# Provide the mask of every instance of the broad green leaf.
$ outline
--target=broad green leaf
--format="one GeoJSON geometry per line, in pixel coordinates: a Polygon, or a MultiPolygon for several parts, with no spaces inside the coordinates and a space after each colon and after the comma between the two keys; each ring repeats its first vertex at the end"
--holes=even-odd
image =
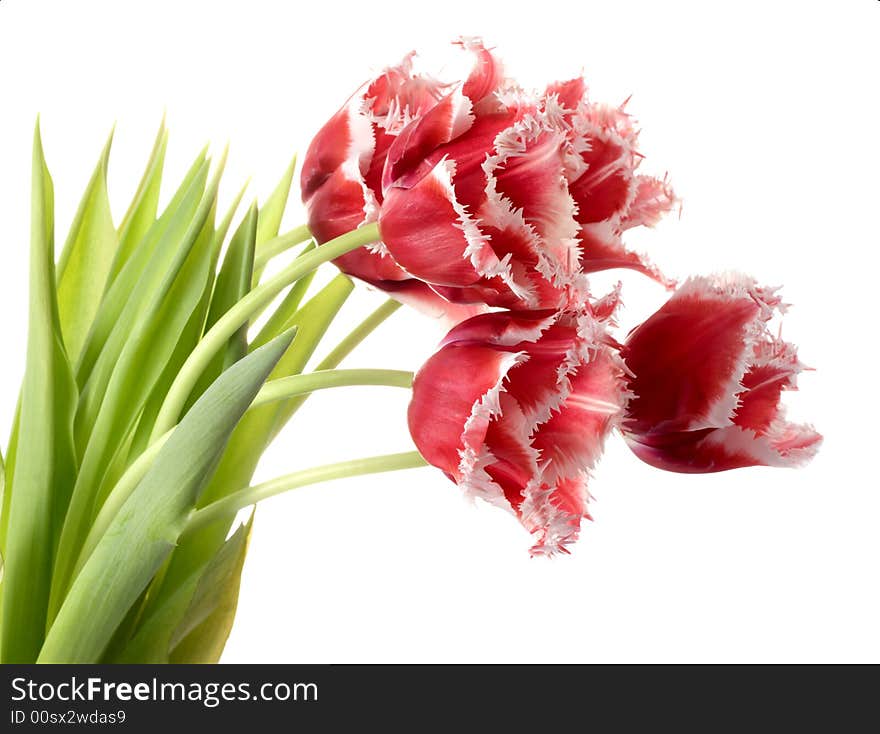
{"type": "MultiPolygon", "coordinates": [[[[156,272],[162,273],[162,264],[170,257],[168,244],[179,241],[196,212],[205,189],[209,169],[205,149],[198,156],[169,204],[158,221],[152,225],[114,279],[102,301],[77,366],[76,374],[78,383],[82,389],[89,381],[100,357],[103,366],[112,365],[118,357],[123,342],[137,315],[148,301],[151,291],[155,288],[156,272]],[[160,262],[154,262],[154,255],[160,262]]],[[[100,383],[98,388],[92,387],[90,392],[99,392],[106,386],[107,372],[97,379],[100,383]]]]}
{"type": "Polygon", "coordinates": [[[116,663],[168,663],[171,650],[206,620],[217,612],[218,619],[228,607],[227,593],[230,586],[238,587],[238,580],[246,551],[251,522],[239,528],[223,545],[216,555],[193,573],[151,614],[141,622],[136,633],[125,647],[109,661],[116,663]]]}
{"type": "MultiPolygon", "coordinates": [[[[213,238],[209,251],[209,260],[202,276],[204,286],[201,297],[181,333],[178,343],[156,383],[139,419],[137,430],[132,442],[131,453],[135,457],[146,448],[153,430],[154,423],[172,383],[188,357],[200,340],[203,333],[215,284],[214,275],[221,248],[244,192],[243,188],[232,203],[220,224],[215,232],[206,231],[204,235],[213,238]]],[[[120,474],[116,473],[105,482],[105,486],[111,487],[120,474]]],[[[121,466],[123,470],[130,463],[126,460],[121,466]]],[[[202,247],[197,243],[194,251],[201,251],[202,247]]],[[[173,302],[179,305],[179,297],[173,302]]]]}
{"type": "Polygon", "coordinates": [[[207,572],[202,576],[186,616],[172,638],[171,663],[217,663],[220,657],[230,634],[236,613],[242,573],[253,523],[253,514],[248,524],[240,527],[230,539],[226,541],[207,572]]]}
{"type": "Polygon", "coordinates": [[[112,283],[156,221],[164,163],[168,140],[168,133],[163,119],[143,175],[130,205],[118,229],[118,237],[119,243],[114,261],[111,267],[108,284],[112,283]]]}
{"type": "MultiPolygon", "coordinates": [[[[280,404],[271,404],[251,410],[242,420],[234,433],[215,475],[204,492],[203,503],[207,504],[247,485],[250,481],[260,458],[274,434],[280,404]]],[[[285,328],[297,327],[297,339],[279,361],[272,374],[273,379],[301,373],[330,324],[353,290],[353,283],[347,276],[341,275],[335,278],[303,306],[290,320],[285,328]]],[[[156,598],[157,602],[170,593],[197,568],[216,553],[226,536],[229,523],[218,523],[186,538],[175,552],[156,598]]]]}
{"type": "MultiPolygon", "coordinates": [[[[256,237],[256,252],[259,253],[261,246],[278,235],[282,220],[288,201],[296,165],[296,156],[294,156],[273,192],[260,209],[256,237]]],[[[257,268],[253,273],[253,283],[258,282],[264,268],[257,268]]]]}
{"type": "MultiPolygon", "coordinates": [[[[9,441],[7,448],[6,461],[4,469],[5,483],[2,501],[0,505],[0,551],[5,557],[6,551],[6,542],[8,531],[11,497],[11,490],[14,471],[15,457],[17,450],[21,408],[19,399],[19,403],[16,409],[9,441]]],[[[0,601],[0,608],[2,608],[2,601],[0,601]]]]}
{"type": "Polygon", "coordinates": [[[91,327],[101,299],[117,247],[117,237],[111,213],[107,183],[107,167],[113,137],[111,133],[83,196],[58,263],[57,284],[57,297],[62,334],[69,358],[75,362],[91,327]]]}
{"type": "Polygon", "coordinates": [[[54,549],[59,523],[69,497],[71,479],[75,473],[71,436],[75,386],[61,337],[55,288],[54,249],[54,198],[52,181],[45,163],[38,124],[35,134],[33,157],[32,200],[32,233],[30,265],[28,339],[25,375],[22,390],[19,437],[10,503],[3,592],[2,662],[7,663],[29,663],[35,660],[43,641],[54,549]]]}
{"type": "MultiPolygon", "coordinates": [[[[258,211],[254,203],[249,210],[232,239],[217,277],[204,329],[206,333],[218,320],[225,313],[250,291],[252,276],[258,211]]],[[[235,335],[231,337],[225,348],[217,353],[193,390],[187,405],[191,404],[224,369],[240,359],[247,353],[247,332],[248,324],[244,324],[235,335]]]]}
{"type": "Polygon", "coordinates": [[[124,504],[73,583],[48,634],[39,657],[41,663],[93,663],[100,659],[114,632],[174,547],[190,512],[215,468],[233,430],[277,362],[291,344],[292,333],[287,333],[241,360],[222,374],[182,420],[159,453],[150,469],[124,504]]]}
{"type": "MultiPolygon", "coordinates": [[[[110,375],[90,432],[79,421],[83,419],[81,401],[75,428],[80,427],[78,442],[87,439],[60,542],[60,549],[54,570],[48,617],[51,621],[63,597],[79,547],[86,534],[89,522],[100,507],[100,490],[107,471],[121,443],[128,435],[177,346],[182,333],[204,295],[206,279],[212,277],[213,249],[213,224],[210,219],[215,207],[222,164],[211,182],[195,214],[181,237],[168,243],[167,249],[173,250],[173,257],[157,278],[160,282],[146,294],[150,301],[134,319],[110,375]]],[[[145,274],[161,261],[156,252],[145,274]]]]}

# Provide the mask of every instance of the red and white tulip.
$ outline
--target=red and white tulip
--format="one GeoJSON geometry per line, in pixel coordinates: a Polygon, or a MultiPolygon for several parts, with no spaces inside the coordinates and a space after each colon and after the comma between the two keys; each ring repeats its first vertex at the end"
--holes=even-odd
{"type": "Polygon", "coordinates": [[[647,463],[666,470],[693,473],[711,472],[757,465],[792,467],[810,459],[818,449],[822,437],[810,426],[787,421],[780,401],[783,391],[796,389],[797,375],[804,369],[795,347],[769,331],[770,320],[785,309],[775,289],[759,287],[752,279],[742,276],[690,278],[663,307],[630,334],[621,352],[633,376],[628,386],[632,394],[623,426],[625,438],[634,452],[647,463]]]}
{"type": "Polygon", "coordinates": [[[553,554],[576,540],[590,497],[587,485],[588,475],[602,451],[605,437],[621,417],[626,397],[624,368],[603,319],[609,308],[601,302],[595,310],[587,308],[578,313],[551,311],[525,312],[503,311],[476,316],[455,327],[416,375],[409,412],[410,431],[425,460],[441,469],[471,497],[477,497],[513,512],[534,536],[533,554],[553,554]]]}

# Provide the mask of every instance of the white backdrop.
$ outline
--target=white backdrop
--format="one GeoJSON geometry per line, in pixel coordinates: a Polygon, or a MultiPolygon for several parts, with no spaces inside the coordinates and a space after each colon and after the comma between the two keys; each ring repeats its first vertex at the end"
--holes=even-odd
{"type": "MultiPolygon", "coordinates": [[[[253,195],[266,196],[294,152],[369,74],[417,47],[429,58],[450,58],[446,42],[460,34],[481,34],[505,59],[510,72],[532,86],[585,71],[595,98],[617,102],[632,94],[629,110],[640,120],[646,171],[669,174],[684,203],[683,214],[631,240],[674,276],[736,268],[778,285],[794,305],[784,329],[816,371],[802,376],[801,391],[788,397],[793,417],[813,421],[827,440],[813,464],[801,470],[750,469],[705,476],[667,474],[641,464],[614,435],[593,481],[594,513],[571,557],[529,560],[529,538],[512,517],[494,508],[468,506],[441,473],[426,469],[313,486],[267,502],[259,510],[236,623],[224,659],[229,662],[879,661],[878,541],[876,335],[878,169],[880,4],[866,0],[719,4],[692,2],[348,2],[344,3],[2,0],[0,9],[0,295],[6,345],[0,367],[0,430],[8,432],[24,361],[30,143],[34,116],[41,112],[46,152],[56,185],[58,230],[64,232],[112,122],[118,122],[110,173],[117,218],[131,193],[164,109],[171,131],[169,178],[180,175],[203,143],[231,144],[225,199],[250,175],[253,195]]],[[[314,397],[264,459],[258,479],[336,459],[409,449],[403,390],[355,388],[314,397]]],[[[384,326],[346,365],[416,369],[442,334],[438,325],[406,311],[384,326]]],[[[661,288],[626,274],[624,328],[641,320],[663,301],[661,288]]],[[[381,298],[360,288],[340,320],[339,336],[381,298]]],[[[303,212],[293,205],[286,225],[296,225],[303,212]]]]}

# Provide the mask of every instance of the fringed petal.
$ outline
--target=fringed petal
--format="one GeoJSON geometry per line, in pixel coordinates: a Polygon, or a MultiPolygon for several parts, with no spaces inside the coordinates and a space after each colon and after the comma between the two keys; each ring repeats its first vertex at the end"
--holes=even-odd
{"type": "Polygon", "coordinates": [[[627,249],[620,236],[609,222],[602,222],[597,224],[585,225],[580,229],[580,268],[583,273],[591,273],[620,268],[634,270],[647,276],[669,289],[674,288],[675,282],[663,274],[651,261],[647,256],[627,249]]]}
{"type": "Polygon", "coordinates": [[[554,486],[544,483],[527,487],[522,507],[522,521],[527,530],[532,533],[535,543],[529,551],[532,556],[550,556],[569,553],[568,547],[578,539],[582,518],[590,518],[587,509],[590,497],[587,487],[587,475],[581,475],[560,480],[554,486]]]}
{"type": "Polygon", "coordinates": [[[474,55],[475,59],[474,67],[463,85],[462,92],[476,105],[492,95],[500,89],[504,81],[503,65],[485,46],[482,40],[476,37],[463,37],[455,43],[474,55]]]}
{"type": "Polygon", "coordinates": [[[622,352],[633,375],[629,386],[634,394],[623,429],[631,449],[646,462],[671,471],[697,473],[718,471],[754,465],[794,466],[809,460],[818,449],[822,437],[810,426],[786,422],[780,400],[782,391],[796,388],[796,376],[803,369],[794,347],[775,336],[767,329],[770,319],[785,308],[775,289],[760,288],[751,278],[733,275],[713,278],[695,278],[687,281],[657,313],[631,333],[622,352]]]}
{"type": "Polygon", "coordinates": [[[453,344],[439,350],[421,367],[414,380],[413,395],[408,412],[409,429],[416,445],[427,461],[451,475],[459,477],[460,453],[466,450],[474,452],[484,441],[490,418],[500,411],[499,395],[502,383],[508,372],[521,359],[521,355],[475,344],[453,344]]]}
{"type": "Polygon", "coordinates": [[[476,284],[479,280],[497,278],[515,292],[522,287],[514,280],[509,258],[499,259],[475,220],[457,198],[453,182],[456,167],[451,160],[441,160],[430,174],[409,189],[395,188],[387,193],[379,221],[383,240],[397,262],[411,274],[434,285],[464,287],[476,284]]]}

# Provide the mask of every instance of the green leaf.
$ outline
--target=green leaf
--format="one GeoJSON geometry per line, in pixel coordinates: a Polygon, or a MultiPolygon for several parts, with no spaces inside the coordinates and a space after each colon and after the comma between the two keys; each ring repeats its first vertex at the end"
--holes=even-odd
{"type": "Polygon", "coordinates": [[[25,375],[23,384],[16,466],[12,481],[3,594],[2,659],[4,663],[30,663],[34,661],[43,641],[54,549],[58,526],[69,496],[71,480],[75,473],[71,436],[75,386],[61,337],[55,288],[54,253],[54,198],[52,181],[45,163],[38,123],[34,139],[32,193],[32,231],[30,273],[28,342],[25,375]]]}
{"type": "Polygon", "coordinates": [[[236,613],[242,573],[253,523],[253,514],[248,523],[241,526],[225,543],[201,579],[186,615],[173,636],[170,662],[175,664],[192,663],[214,663],[218,662],[230,634],[236,613]]]}
{"type": "Polygon", "coordinates": [[[111,214],[107,182],[107,166],[113,137],[111,133],[83,196],[58,263],[57,294],[61,328],[68,355],[72,361],[76,361],[97,312],[117,247],[117,237],[111,214]]]}
{"type": "MultiPolygon", "coordinates": [[[[260,253],[260,247],[278,235],[282,220],[288,201],[296,165],[296,156],[294,156],[273,192],[260,209],[256,238],[256,252],[260,253]]],[[[253,283],[258,282],[264,268],[256,268],[253,274],[253,283]]]]}
{"type": "Polygon", "coordinates": [[[209,168],[206,158],[206,150],[203,150],[192,165],[176,193],[158,221],[152,225],[114,279],[102,301],[77,366],[76,375],[81,389],[90,382],[98,360],[105,371],[93,379],[100,384],[91,386],[90,393],[98,393],[97,403],[109,377],[108,365],[112,367],[137,316],[146,305],[167,260],[174,252],[167,252],[173,244],[179,241],[196,212],[205,189],[209,168]]]}
{"type": "MultiPolygon", "coordinates": [[[[209,311],[204,326],[204,332],[208,331],[215,322],[250,290],[253,268],[258,212],[255,203],[249,210],[232,239],[217,277],[209,311]]],[[[225,348],[219,351],[203,374],[193,391],[188,404],[191,404],[224,369],[240,359],[247,353],[247,333],[248,325],[244,324],[234,336],[230,339],[225,348]]]]}
{"type": "Polygon", "coordinates": [[[202,648],[213,648],[218,642],[221,650],[230,630],[237,600],[237,592],[252,523],[240,526],[221,547],[216,555],[193,573],[151,614],[141,622],[137,632],[123,650],[108,660],[114,663],[168,663],[172,649],[180,644],[186,645],[181,652],[200,652],[202,648]]]}
{"type": "MultiPolygon", "coordinates": [[[[157,250],[144,276],[155,267],[166,266],[154,276],[159,283],[145,294],[149,301],[132,320],[118,357],[112,367],[102,399],[93,409],[95,416],[89,420],[87,407],[81,399],[75,422],[78,445],[85,445],[69,508],[60,539],[60,549],[54,570],[48,617],[51,622],[64,595],[79,548],[86,535],[89,523],[99,509],[105,478],[121,443],[125,441],[178,345],[181,335],[204,296],[206,279],[212,276],[214,233],[211,217],[215,207],[222,164],[182,235],[161,243],[159,247],[172,251],[169,263],[162,262],[157,250]]],[[[96,367],[92,380],[99,374],[96,367]]]]}
{"type": "Polygon", "coordinates": [[[168,140],[168,133],[163,119],[144,173],[131,203],[118,229],[119,246],[110,273],[108,283],[112,283],[156,221],[164,163],[168,140]]]}
{"type": "MultiPolygon", "coordinates": [[[[285,324],[290,323],[317,273],[316,269],[297,281],[291,288],[272,313],[252,343],[251,348],[257,348],[268,341],[283,330],[285,324]]],[[[306,254],[317,247],[314,243],[309,243],[302,251],[299,256],[306,254]]]]}
{"type": "Polygon", "coordinates": [[[73,583],[48,634],[39,657],[40,663],[94,663],[100,659],[114,632],[174,547],[191,510],[216,466],[233,430],[277,362],[291,344],[292,334],[287,333],[232,366],[219,377],[182,420],[159,453],[150,469],[124,504],[73,583]]]}
{"type": "MultiPolygon", "coordinates": [[[[250,481],[259,460],[274,435],[278,415],[285,403],[276,403],[253,409],[244,417],[235,431],[213,479],[204,492],[203,502],[207,504],[247,485],[250,481]]],[[[301,373],[330,324],[353,290],[353,283],[347,276],[339,275],[320,291],[292,317],[284,328],[298,327],[297,338],[291,347],[279,361],[272,374],[272,379],[301,373]]],[[[219,523],[204,529],[184,540],[175,552],[155,599],[157,602],[174,591],[192,572],[216,553],[226,536],[229,523],[219,523]]]]}

